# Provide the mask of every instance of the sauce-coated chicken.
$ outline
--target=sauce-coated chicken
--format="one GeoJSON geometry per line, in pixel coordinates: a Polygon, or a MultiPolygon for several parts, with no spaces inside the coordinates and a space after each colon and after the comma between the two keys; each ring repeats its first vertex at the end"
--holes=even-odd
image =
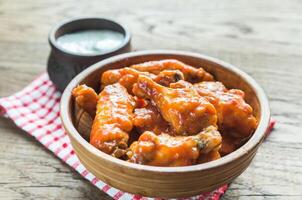
{"type": "MultiPolygon", "coordinates": [[[[127,153],[130,162],[142,164],[146,165],[159,166],[186,166],[191,165],[197,163],[199,159],[204,160],[207,158],[201,158],[211,152],[217,152],[217,149],[219,149],[221,142],[221,137],[219,133],[215,127],[211,126],[206,129],[200,133],[196,135],[192,136],[175,136],[175,137],[165,134],[157,135],[153,133],[148,131],[143,133],[136,142],[132,143],[127,153]]],[[[211,159],[217,158],[217,155],[211,157],[211,159]]]]}
{"type": "Polygon", "coordinates": [[[166,59],[168,60],[153,61],[145,62],[140,64],[132,65],[131,68],[133,68],[139,71],[152,73],[154,74],[158,74],[165,70],[178,70],[182,72],[184,76],[185,80],[194,83],[204,81],[211,81],[213,80],[213,76],[205,71],[203,68],[196,68],[192,66],[186,64],[177,60],[171,59],[166,59]]]}
{"type": "Polygon", "coordinates": [[[244,97],[244,92],[237,89],[227,90],[223,84],[219,82],[206,81],[194,84],[184,81],[178,81],[180,82],[170,84],[170,88],[191,88],[196,90],[201,96],[206,98],[208,101],[214,105],[217,112],[218,120],[218,126],[220,131],[226,132],[234,137],[243,138],[250,136],[253,133],[257,126],[257,121],[253,114],[253,110],[251,106],[245,102],[244,97]]]}
{"type": "Polygon", "coordinates": [[[150,99],[157,106],[165,120],[170,123],[173,128],[174,128],[177,135],[190,135],[197,134],[205,128],[211,125],[216,126],[217,119],[215,107],[206,99],[200,96],[195,90],[191,88],[187,88],[173,89],[162,86],[154,82],[153,80],[146,76],[139,76],[137,84],[134,85],[133,92],[137,97],[150,99]]]}
{"type": "Polygon", "coordinates": [[[218,121],[218,125],[221,132],[226,132],[235,137],[244,138],[249,136],[253,133],[257,126],[257,121],[253,114],[253,110],[251,106],[245,102],[244,97],[244,92],[237,89],[233,89],[227,90],[223,84],[219,82],[203,82],[194,84],[194,86],[200,95],[206,97],[215,107],[217,111],[218,121]]]}
{"type": "Polygon", "coordinates": [[[142,133],[146,131],[150,131],[158,135],[162,133],[166,133],[172,135],[174,134],[174,132],[167,121],[165,121],[158,110],[156,106],[151,103],[153,102],[147,101],[145,106],[139,108],[135,108],[134,113],[133,123],[136,128],[138,129],[139,133],[142,133]]]}
{"type": "Polygon", "coordinates": [[[133,112],[135,104],[134,98],[130,95],[128,93],[126,89],[118,83],[112,85],[106,86],[103,91],[99,95],[99,99],[97,105],[96,115],[94,119],[90,136],[90,143],[97,148],[105,153],[110,154],[116,157],[119,157],[123,155],[124,151],[128,147],[127,143],[129,138],[129,133],[132,129],[133,125],[132,121],[133,117],[133,112]]]}
{"type": "Polygon", "coordinates": [[[76,103],[92,117],[94,117],[96,112],[96,105],[99,98],[97,94],[92,88],[88,87],[85,85],[80,85],[78,86],[72,90],[72,94],[75,99],[76,103]]]}
{"type": "Polygon", "coordinates": [[[180,80],[184,80],[184,76],[182,72],[178,70],[165,70],[161,72],[157,75],[147,72],[138,71],[138,70],[131,68],[125,67],[127,68],[118,69],[108,70],[102,74],[101,79],[101,83],[102,87],[113,84],[118,82],[119,83],[125,87],[129,93],[132,93],[132,89],[134,84],[136,83],[139,76],[140,75],[144,75],[149,77],[158,83],[165,86],[169,86],[170,83],[172,83],[176,82],[180,80]]]}

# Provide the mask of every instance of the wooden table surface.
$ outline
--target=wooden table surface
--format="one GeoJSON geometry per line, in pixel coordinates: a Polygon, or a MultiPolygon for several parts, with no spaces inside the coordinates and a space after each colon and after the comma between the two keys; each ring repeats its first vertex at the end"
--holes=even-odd
{"type": "MultiPolygon", "coordinates": [[[[50,49],[47,40],[48,33],[55,24],[67,18],[81,16],[101,16],[113,18],[128,25],[133,33],[132,43],[135,50],[154,49],[172,49],[198,52],[219,58],[235,65],[247,72],[263,86],[269,98],[273,117],[277,120],[277,125],[272,135],[264,142],[251,166],[239,177],[232,184],[222,199],[302,199],[302,63],[302,1],[298,0],[284,1],[279,0],[254,1],[234,0],[230,1],[172,0],[168,1],[154,0],[147,1],[131,0],[120,1],[116,0],[65,1],[57,0],[48,1],[28,0],[0,0],[0,96],[6,96],[18,91],[28,84],[33,78],[45,71],[47,57],[50,49]]],[[[98,190],[53,155],[40,144],[20,130],[9,120],[0,118],[0,199],[110,199],[107,195],[98,190]]]]}

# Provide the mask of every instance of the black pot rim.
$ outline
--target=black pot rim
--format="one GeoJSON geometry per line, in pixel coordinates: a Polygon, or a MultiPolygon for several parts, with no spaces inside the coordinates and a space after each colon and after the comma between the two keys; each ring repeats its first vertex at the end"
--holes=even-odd
{"type": "Polygon", "coordinates": [[[53,27],[49,34],[48,39],[49,43],[53,49],[59,51],[63,54],[69,56],[73,56],[81,58],[96,57],[105,56],[111,54],[120,50],[126,47],[130,42],[131,38],[131,34],[128,28],[124,25],[113,20],[108,18],[98,17],[76,17],[78,18],[73,18],[62,21],[64,22],[59,23],[53,27]],[[83,20],[95,20],[106,21],[119,26],[123,29],[124,33],[124,39],[122,43],[118,46],[115,48],[105,51],[101,53],[88,54],[76,53],[66,50],[59,46],[56,40],[55,35],[59,29],[68,24],[73,23],[78,21],[82,21],[83,20]]]}

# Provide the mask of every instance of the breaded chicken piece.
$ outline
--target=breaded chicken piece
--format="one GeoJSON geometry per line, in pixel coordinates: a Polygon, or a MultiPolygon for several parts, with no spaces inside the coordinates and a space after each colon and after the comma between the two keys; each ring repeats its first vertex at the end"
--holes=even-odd
{"type": "Polygon", "coordinates": [[[75,99],[76,103],[92,117],[94,117],[96,112],[96,106],[99,98],[97,94],[92,88],[88,87],[85,85],[80,85],[78,86],[72,90],[72,94],[75,99]]]}
{"type": "Polygon", "coordinates": [[[174,129],[177,135],[193,135],[198,133],[208,126],[212,125],[216,126],[217,118],[216,111],[213,105],[206,99],[200,96],[195,90],[191,88],[187,88],[173,89],[162,86],[156,83],[148,77],[139,75],[137,84],[134,85],[133,92],[137,97],[143,98],[150,99],[158,108],[160,112],[163,117],[174,129]]]}
{"type": "MultiPolygon", "coordinates": [[[[127,153],[130,162],[147,165],[158,166],[186,166],[196,164],[199,159],[203,159],[199,157],[207,155],[211,152],[218,151],[220,147],[221,143],[221,137],[219,133],[214,126],[210,126],[199,134],[192,136],[176,136],[174,137],[167,134],[163,134],[157,135],[149,131],[145,132],[140,136],[138,141],[134,142],[130,147],[127,153]]],[[[213,155],[211,158],[213,159],[213,155]]]]}
{"type": "MultiPolygon", "coordinates": [[[[162,133],[166,133],[171,135],[175,135],[173,130],[170,126],[168,122],[164,120],[161,114],[155,105],[151,104],[153,103],[144,99],[145,103],[146,104],[141,107],[139,107],[135,108],[134,113],[133,123],[139,132],[140,133],[142,133],[146,131],[150,131],[158,135],[162,133]]],[[[141,98],[140,101],[142,101],[143,100],[141,98]]]]}
{"type": "Polygon", "coordinates": [[[90,143],[97,148],[105,153],[110,154],[116,157],[119,157],[123,155],[128,146],[127,144],[129,137],[129,133],[133,127],[132,118],[133,120],[133,111],[135,106],[135,102],[133,97],[129,95],[127,91],[123,86],[118,83],[112,85],[106,86],[103,90],[99,95],[99,99],[97,103],[97,107],[95,119],[94,119],[90,136],[90,143]]]}
{"type": "Polygon", "coordinates": [[[243,138],[248,137],[254,132],[257,126],[257,120],[253,114],[253,110],[251,106],[245,102],[244,97],[244,92],[238,89],[226,89],[224,85],[220,82],[203,82],[195,84],[194,83],[194,87],[200,95],[207,98],[215,107],[217,111],[218,121],[218,125],[222,132],[227,132],[231,135],[235,137],[243,138]]]}
{"type": "Polygon", "coordinates": [[[132,93],[132,90],[133,86],[137,81],[139,75],[144,75],[149,77],[155,81],[156,82],[164,86],[169,86],[170,83],[176,82],[180,80],[184,80],[184,76],[182,72],[178,70],[165,70],[161,72],[157,75],[147,72],[145,72],[139,71],[135,69],[127,67],[119,69],[108,70],[102,74],[101,79],[101,83],[102,87],[113,84],[118,82],[122,85],[127,89],[129,93],[132,93]]]}
{"type": "Polygon", "coordinates": [[[257,120],[253,114],[253,110],[251,106],[245,102],[244,97],[244,92],[235,88],[230,90],[226,89],[224,85],[220,82],[206,81],[194,84],[184,81],[178,81],[180,82],[170,84],[170,88],[191,88],[196,90],[199,94],[201,96],[205,98],[214,105],[217,112],[218,119],[218,123],[219,131],[227,133],[233,137],[240,138],[244,138],[248,137],[253,133],[257,126],[257,120]]]}
{"type": "Polygon", "coordinates": [[[131,68],[133,68],[139,71],[152,73],[153,74],[158,74],[165,70],[178,70],[182,72],[184,76],[185,80],[194,83],[204,81],[212,81],[213,79],[212,75],[208,73],[202,68],[196,68],[174,59],[165,59],[167,60],[153,61],[145,62],[140,64],[132,65],[131,68]]]}

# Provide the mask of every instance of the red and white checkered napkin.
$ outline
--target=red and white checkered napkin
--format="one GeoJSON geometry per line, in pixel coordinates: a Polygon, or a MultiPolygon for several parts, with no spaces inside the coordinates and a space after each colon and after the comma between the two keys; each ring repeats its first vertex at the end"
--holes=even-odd
{"type": "MultiPolygon", "coordinates": [[[[133,199],[137,200],[142,199],[151,199],[153,198],[148,198],[123,192],[110,186],[99,180],[84,167],[76,156],[72,147],[70,141],[63,128],[59,116],[59,105],[61,94],[55,87],[46,73],[39,77],[21,91],[11,96],[0,99],[0,114],[13,120],[16,125],[34,137],[48,149],[54,153],[58,157],[74,169],[94,185],[112,197],[117,200],[124,200],[133,199]]],[[[207,199],[218,200],[222,194],[224,194],[228,186],[226,185],[211,192],[187,199],[207,199]]]]}

